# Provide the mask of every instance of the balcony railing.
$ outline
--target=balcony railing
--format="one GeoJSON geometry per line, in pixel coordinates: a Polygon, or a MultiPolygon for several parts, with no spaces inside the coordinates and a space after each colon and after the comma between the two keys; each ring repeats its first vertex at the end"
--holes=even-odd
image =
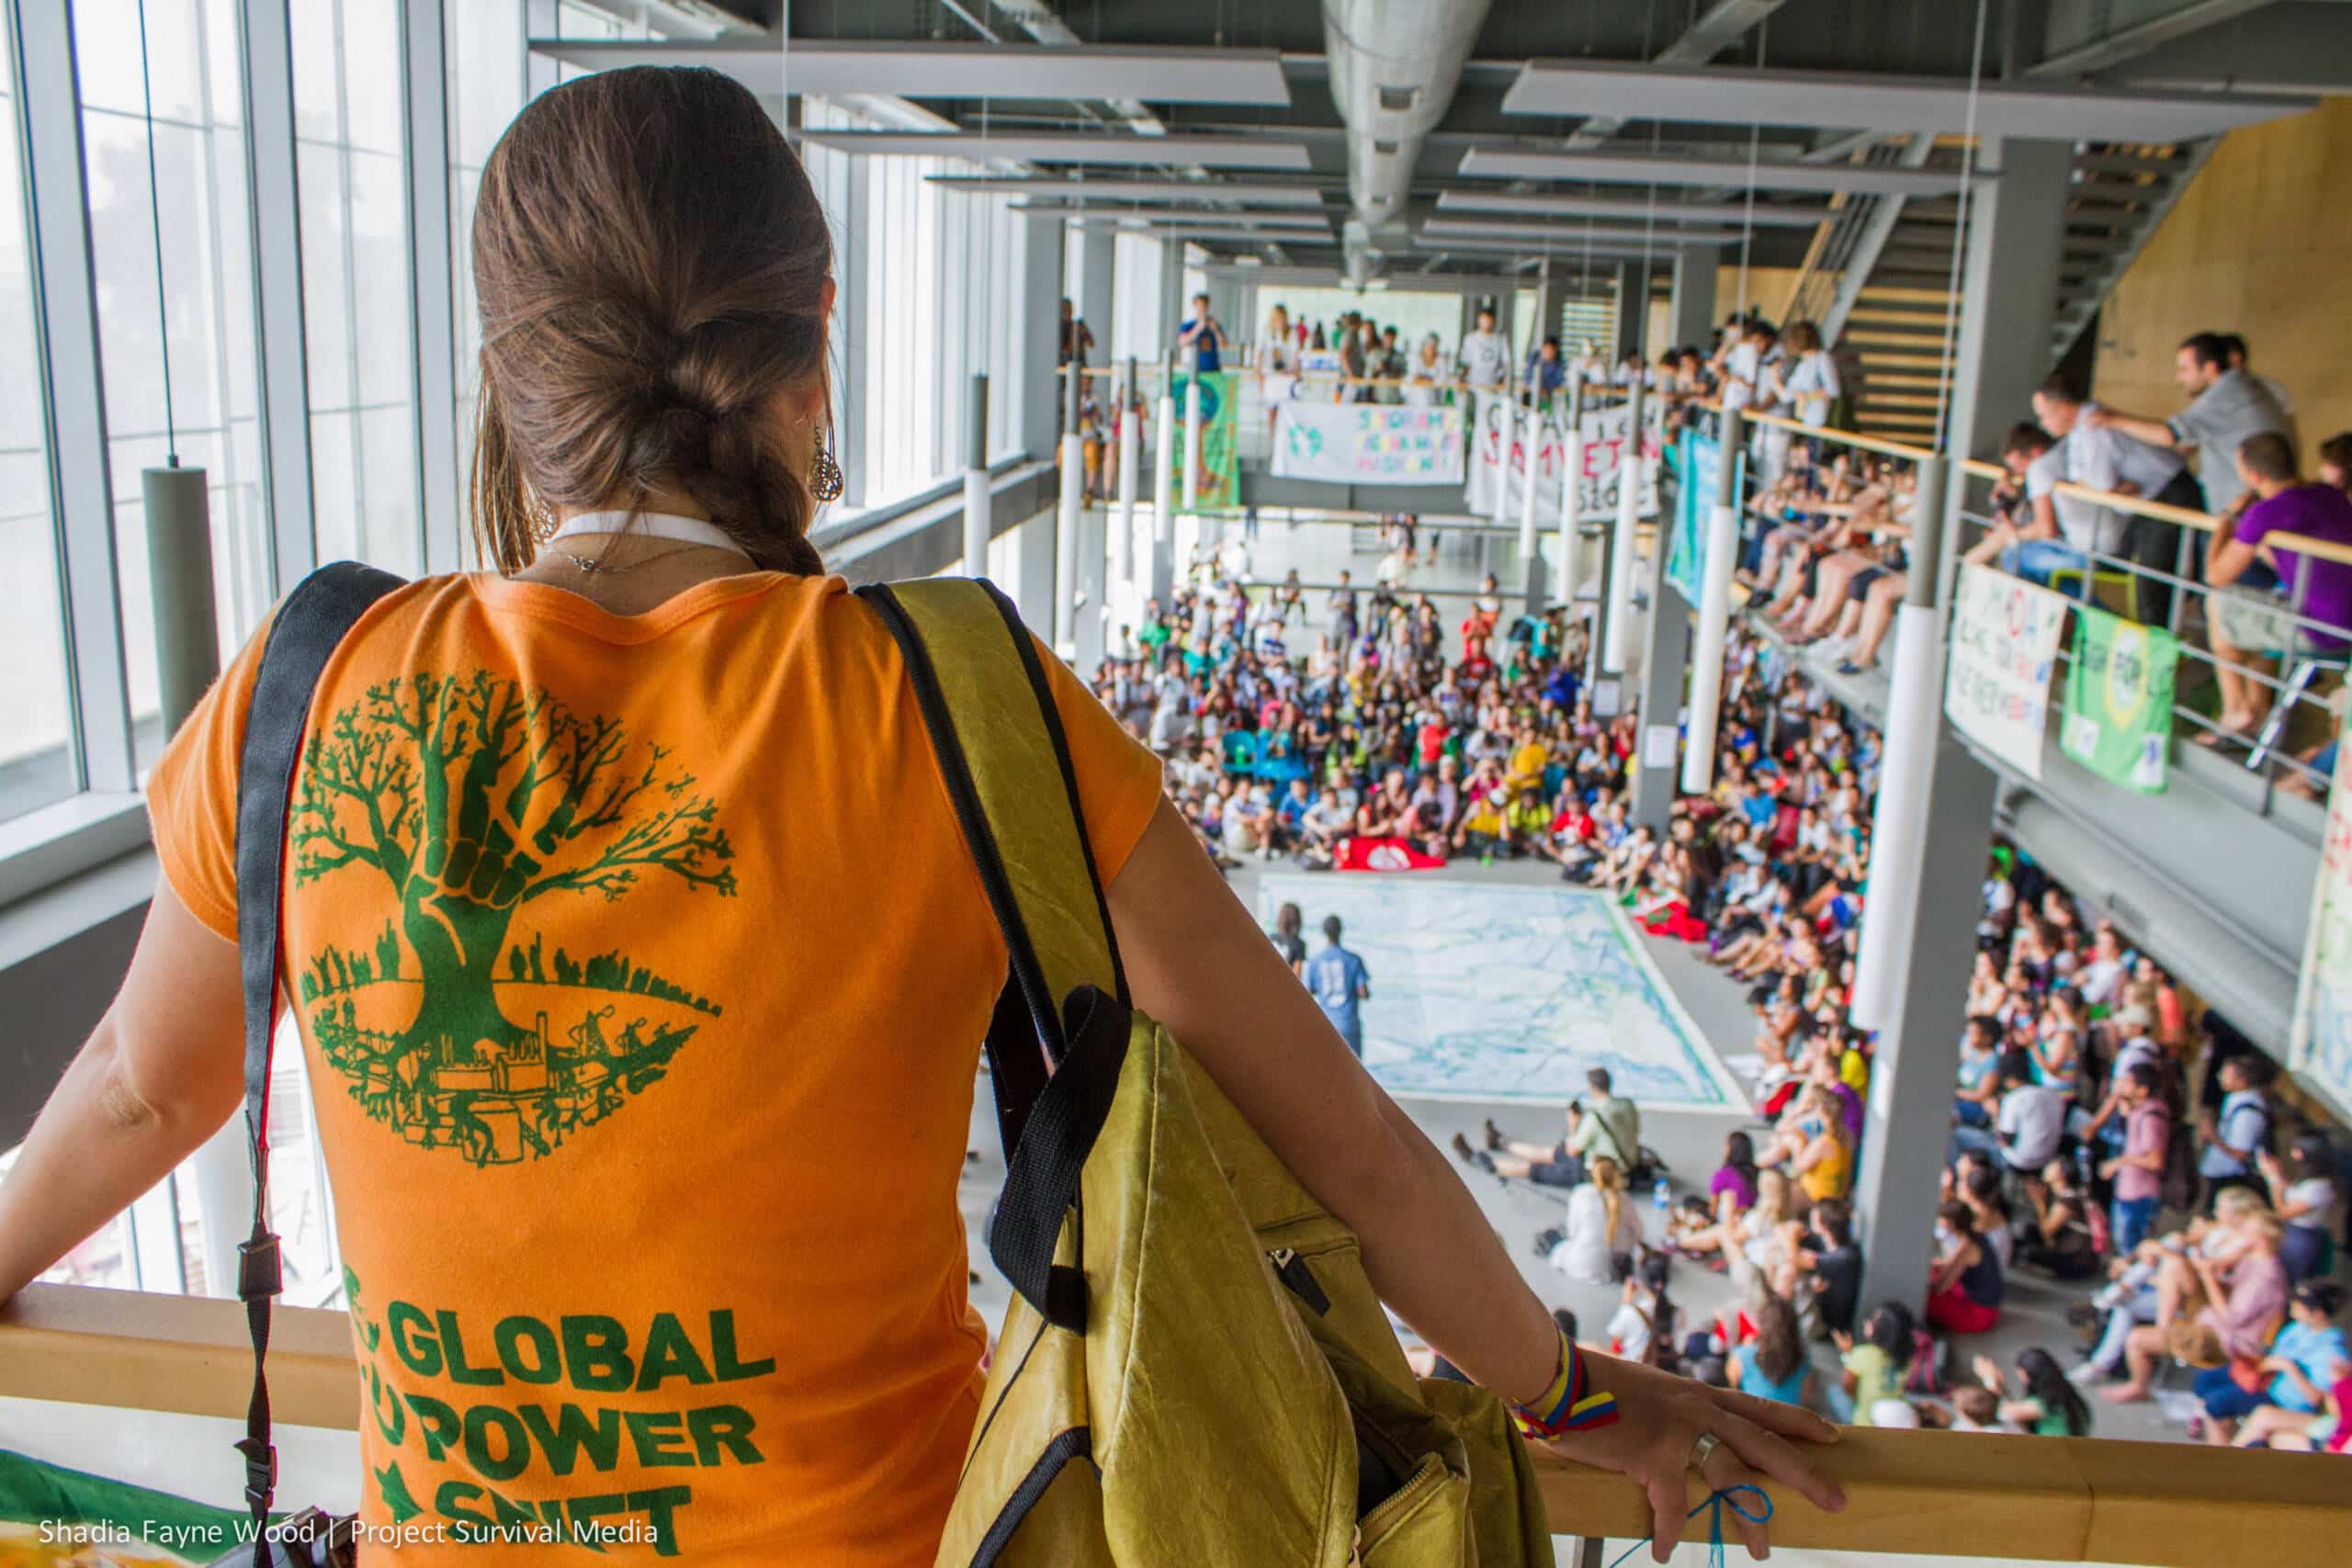
{"type": "MultiPolygon", "coordinates": [[[[2339,1457],[2110,1441],[1856,1428],[1821,1454],[1849,1498],[1843,1514],[1823,1515],[1792,1494],[1776,1495],[1771,1535],[1780,1561],[1802,1563],[1807,1551],[2192,1567],[2245,1562],[2283,1568],[2342,1564],[2352,1532],[2352,1464],[2339,1457]]],[[[232,1302],[36,1284],[0,1312],[0,1399],[243,1419],[250,1367],[242,1307],[232,1302]]],[[[361,1415],[358,1380],[344,1314],[283,1308],[275,1314],[270,1365],[272,1404],[279,1422],[350,1431],[361,1415]]],[[[1634,1485],[1615,1476],[1539,1455],[1536,1467],[1555,1529],[1581,1540],[1580,1563],[1598,1564],[1648,1532],[1646,1500],[1634,1485]]],[[[28,1447],[27,1438],[0,1429],[9,1446],[28,1447]]]]}

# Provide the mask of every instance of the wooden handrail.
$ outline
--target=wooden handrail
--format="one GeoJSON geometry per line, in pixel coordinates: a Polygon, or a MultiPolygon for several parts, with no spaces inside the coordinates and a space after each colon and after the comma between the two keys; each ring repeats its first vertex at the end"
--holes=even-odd
{"type": "MultiPolygon", "coordinates": [[[[2140,497],[2102,491],[2064,479],[2052,487],[2056,494],[2136,515],[2211,533],[2219,525],[2219,520],[2210,513],[2140,497]]],[[[2352,564],[2352,547],[2312,536],[2276,531],[2266,536],[2266,542],[2289,549],[2292,553],[2342,564],[2352,564]]],[[[1963,459],[1962,468],[1970,477],[1998,480],[2007,477],[2007,468],[1985,459],[1963,459]]]]}
{"type": "MultiPolygon", "coordinates": [[[[2352,1471],[2344,1458],[2103,1440],[1852,1428],[1820,1456],[1849,1495],[1845,1512],[1824,1515],[1784,1488],[1772,1487],[1774,1546],[1880,1553],[1974,1556],[2190,1568],[2249,1559],[2278,1568],[2341,1564],[2352,1529],[2352,1471]]],[[[245,1412],[250,1370],[243,1307],[234,1301],[34,1284],[0,1310],[0,1396],[236,1418],[245,1412]]],[[[274,1414],[286,1424],[351,1431],[360,1421],[360,1393],[347,1317],[338,1312],[282,1307],[274,1314],[269,1369],[274,1414]]],[[[1645,1497],[1624,1479],[1539,1453],[1535,1469],[1555,1531],[1628,1542],[1648,1534],[1645,1497]]]]}

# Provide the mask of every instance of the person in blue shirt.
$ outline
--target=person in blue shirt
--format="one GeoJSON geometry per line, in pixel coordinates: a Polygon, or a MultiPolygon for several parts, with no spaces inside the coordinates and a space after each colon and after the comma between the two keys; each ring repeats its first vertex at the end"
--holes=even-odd
{"type": "Polygon", "coordinates": [[[1351,1051],[1361,1059],[1363,1048],[1359,1002],[1370,997],[1368,972],[1361,957],[1341,946],[1342,922],[1337,915],[1327,917],[1321,925],[1327,945],[1306,962],[1301,975],[1313,997],[1351,1051]]]}
{"type": "Polygon", "coordinates": [[[1199,293],[1193,298],[1193,315],[1181,322],[1178,339],[1179,349],[1195,346],[1198,350],[1197,370],[1203,374],[1215,374],[1221,370],[1221,353],[1227,343],[1223,331],[1210,313],[1207,293],[1199,293]]]}
{"type": "Polygon", "coordinates": [[[1562,357],[1560,342],[1556,336],[1546,336],[1527,359],[1524,376],[1524,384],[1546,398],[1565,389],[1567,367],[1562,357]]]}
{"type": "Polygon", "coordinates": [[[2227,1443],[2239,1435],[2237,1424],[2251,1418],[2262,1425],[2263,1434],[2307,1424],[2324,1408],[2327,1393],[2352,1366],[2344,1331],[2331,1321],[2345,1303],[2345,1290],[2331,1281],[2310,1280],[2298,1287],[2291,1299],[2289,1320],[2278,1329],[2256,1370],[2272,1375],[2267,1382],[2249,1391],[2227,1364],[2198,1374],[2192,1385],[2210,1416],[2204,1434],[2211,1443],[2227,1443]]]}
{"type": "Polygon", "coordinates": [[[2208,1213],[2220,1191],[2234,1186],[2261,1188],[2256,1162],[2269,1143],[2271,1114],[2260,1084],[2255,1057],[2240,1055],[2224,1060],[2217,1074],[2225,1096],[2211,1126],[2201,1134],[2199,1170],[2204,1185],[2203,1205],[2208,1213]]]}

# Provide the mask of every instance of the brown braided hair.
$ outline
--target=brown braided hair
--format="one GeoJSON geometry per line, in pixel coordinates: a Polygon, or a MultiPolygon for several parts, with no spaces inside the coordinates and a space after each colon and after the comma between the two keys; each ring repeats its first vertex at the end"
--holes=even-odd
{"type": "Polygon", "coordinates": [[[470,486],[475,534],[484,558],[509,574],[531,563],[557,510],[642,502],[662,489],[686,492],[763,568],[806,574],[823,570],[808,535],[817,502],[778,448],[779,397],[824,374],[831,235],[800,161],[752,93],[728,76],[707,69],[635,67],[586,75],[542,95],[525,108],[501,139],[482,173],[471,236],[481,328],[478,435],[470,486]]]}

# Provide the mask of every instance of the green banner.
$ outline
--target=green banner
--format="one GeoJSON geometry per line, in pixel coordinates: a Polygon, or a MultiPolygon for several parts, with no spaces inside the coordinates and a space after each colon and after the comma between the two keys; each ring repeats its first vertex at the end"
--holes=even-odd
{"type": "MultiPolygon", "coordinates": [[[[1238,506],[1236,372],[1213,372],[1200,376],[1202,424],[1196,503],[1204,509],[1238,506]]],[[[1182,499],[1182,460],[1185,446],[1183,423],[1187,403],[1188,377],[1180,372],[1172,378],[1176,420],[1167,460],[1174,499],[1180,505],[1182,499]]]]}
{"type": "Polygon", "coordinates": [[[2061,749],[2072,761],[2114,783],[2146,794],[2161,793],[2166,789],[2170,729],[2178,642],[2166,630],[2133,623],[2086,604],[2075,606],[2077,628],[2061,729],[2061,749]]]}

